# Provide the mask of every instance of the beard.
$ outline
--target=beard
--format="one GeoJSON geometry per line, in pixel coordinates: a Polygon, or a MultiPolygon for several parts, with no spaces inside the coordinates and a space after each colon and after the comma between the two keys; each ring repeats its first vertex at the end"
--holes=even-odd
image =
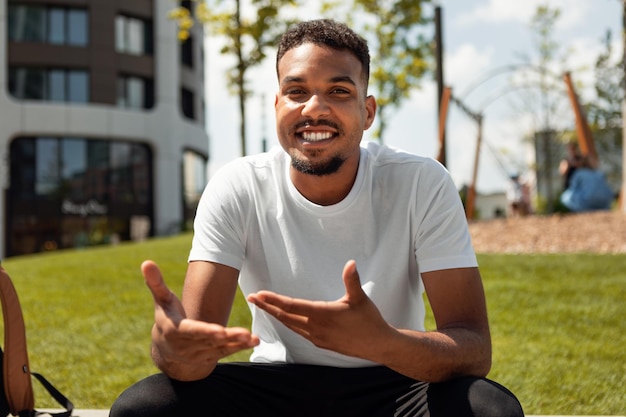
{"type": "Polygon", "coordinates": [[[310,161],[298,158],[292,155],[291,162],[292,167],[298,171],[304,174],[319,176],[323,176],[336,173],[346,160],[339,156],[334,156],[325,161],[314,163],[310,161]]]}

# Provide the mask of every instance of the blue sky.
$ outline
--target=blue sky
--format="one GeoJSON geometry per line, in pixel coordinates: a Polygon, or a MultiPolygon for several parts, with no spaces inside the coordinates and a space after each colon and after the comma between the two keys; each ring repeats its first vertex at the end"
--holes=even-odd
{"type": "MultiPolygon", "coordinates": [[[[593,99],[593,66],[598,55],[603,49],[601,41],[608,29],[613,31],[614,61],[618,59],[622,50],[621,34],[622,2],[617,0],[442,0],[444,49],[444,79],[456,96],[462,96],[467,106],[484,114],[483,138],[486,144],[481,151],[477,183],[478,192],[487,193],[501,191],[507,187],[509,173],[527,174],[529,150],[523,138],[545,125],[556,128],[574,128],[574,119],[563,89],[550,100],[558,107],[547,121],[541,109],[541,103],[531,91],[511,92],[511,79],[522,75],[513,71],[492,76],[497,68],[537,60],[536,38],[528,25],[539,4],[560,9],[561,14],[553,35],[559,43],[559,59],[551,69],[555,73],[571,71],[574,82],[581,85],[579,95],[586,99],[593,99]]],[[[240,155],[238,102],[227,91],[224,69],[232,65],[232,61],[218,53],[219,39],[207,38],[207,103],[210,152],[209,173],[213,172],[225,163],[240,155]]],[[[420,90],[415,92],[388,121],[385,143],[420,155],[436,157],[437,152],[437,95],[435,79],[425,78],[420,90]]],[[[248,102],[248,153],[261,152],[261,138],[266,137],[269,146],[276,146],[273,100],[276,88],[273,53],[265,64],[250,71],[249,78],[254,95],[248,102]]],[[[471,180],[477,132],[476,123],[452,105],[447,126],[447,167],[459,187],[471,180]]],[[[292,10],[296,15],[308,19],[316,17],[316,1],[309,1],[306,9],[292,10]]],[[[424,13],[434,13],[431,6],[424,13]]],[[[367,131],[363,140],[370,139],[367,131]]]]}

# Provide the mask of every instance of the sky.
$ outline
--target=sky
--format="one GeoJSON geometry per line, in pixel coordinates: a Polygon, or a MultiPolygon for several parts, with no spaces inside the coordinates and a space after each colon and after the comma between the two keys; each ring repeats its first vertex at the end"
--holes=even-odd
{"type": "MultiPolygon", "coordinates": [[[[613,32],[613,62],[621,58],[622,2],[618,0],[439,0],[442,13],[444,82],[469,109],[483,116],[483,144],[479,157],[476,189],[485,194],[503,191],[508,187],[510,174],[520,174],[523,178],[529,174],[530,148],[524,139],[540,128],[574,128],[574,119],[564,85],[549,101],[558,109],[547,117],[537,91],[514,89],[512,80],[523,78],[522,72],[501,69],[526,63],[537,64],[537,35],[530,29],[530,22],[538,6],[546,5],[561,12],[552,36],[558,43],[557,58],[550,70],[557,75],[569,70],[582,100],[593,100],[594,65],[599,53],[604,50],[602,40],[609,29],[613,32]]],[[[225,72],[233,63],[231,58],[219,54],[220,38],[206,37],[207,92],[207,126],[210,144],[209,176],[224,164],[240,155],[238,100],[227,91],[225,72]]],[[[437,86],[434,77],[428,76],[388,120],[384,143],[423,156],[436,157],[438,150],[438,107],[437,86]]],[[[248,80],[253,94],[247,103],[248,125],[248,154],[262,152],[262,138],[267,140],[268,147],[277,146],[273,103],[277,88],[273,50],[264,64],[249,71],[248,80]]],[[[455,105],[451,103],[446,130],[447,167],[458,187],[471,183],[478,132],[476,122],[455,105]]],[[[289,10],[303,20],[319,17],[316,0],[307,2],[306,9],[289,10]]],[[[434,16],[434,6],[424,8],[424,14],[434,16]]],[[[364,141],[372,140],[370,131],[365,131],[364,141]]],[[[433,25],[425,33],[435,34],[433,25]]]]}

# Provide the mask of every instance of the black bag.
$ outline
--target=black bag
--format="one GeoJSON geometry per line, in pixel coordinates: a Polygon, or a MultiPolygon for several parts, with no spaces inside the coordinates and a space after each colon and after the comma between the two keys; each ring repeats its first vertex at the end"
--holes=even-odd
{"type": "Polygon", "coordinates": [[[74,405],[40,374],[30,371],[28,359],[24,321],[18,297],[12,282],[5,270],[0,265],[0,294],[4,323],[4,352],[0,348],[0,367],[2,374],[0,381],[0,417],[6,417],[9,413],[15,416],[24,417],[30,417],[45,414],[34,409],[34,396],[31,381],[31,376],[35,377],[51,395],[66,411],[50,414],[59,417],[65,417],[72,416],[74,405]]]}

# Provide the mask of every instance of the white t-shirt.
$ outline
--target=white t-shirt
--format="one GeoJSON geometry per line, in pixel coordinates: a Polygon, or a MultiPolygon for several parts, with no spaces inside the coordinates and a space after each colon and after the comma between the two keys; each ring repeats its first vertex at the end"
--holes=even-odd
{"type": "MultiPolygon", "coordinates": [[[[290,158],[281,148],[274,149],[267,153],[238,159],[221,168],[210,180],[199,203],[194,226],[194,235],[189,261],[199,260],[217,262],[240,270],[239,283],[244,295],[265,289],[289,296],[313,300],[335,300],[346,294],[342,279],[343,267],[348,260],[355,259],[363,288],[389,323],[395,327],[424,330],[423,286],[420,273],[436,270],[477,266],[463,209],[458,193],[445,168],[432,159],[416,156],[373,143],[362,145],[358,174],[353,188],[344,200],[332,206],[321,206],[308,201],[296,189],[289,178],[290,158]]],[[[371,366],[371,362],[318,348],[251,304],[252,330],[262,340],[251,356],[251,361],[299,363],[350,367],[371,366]]]]}

